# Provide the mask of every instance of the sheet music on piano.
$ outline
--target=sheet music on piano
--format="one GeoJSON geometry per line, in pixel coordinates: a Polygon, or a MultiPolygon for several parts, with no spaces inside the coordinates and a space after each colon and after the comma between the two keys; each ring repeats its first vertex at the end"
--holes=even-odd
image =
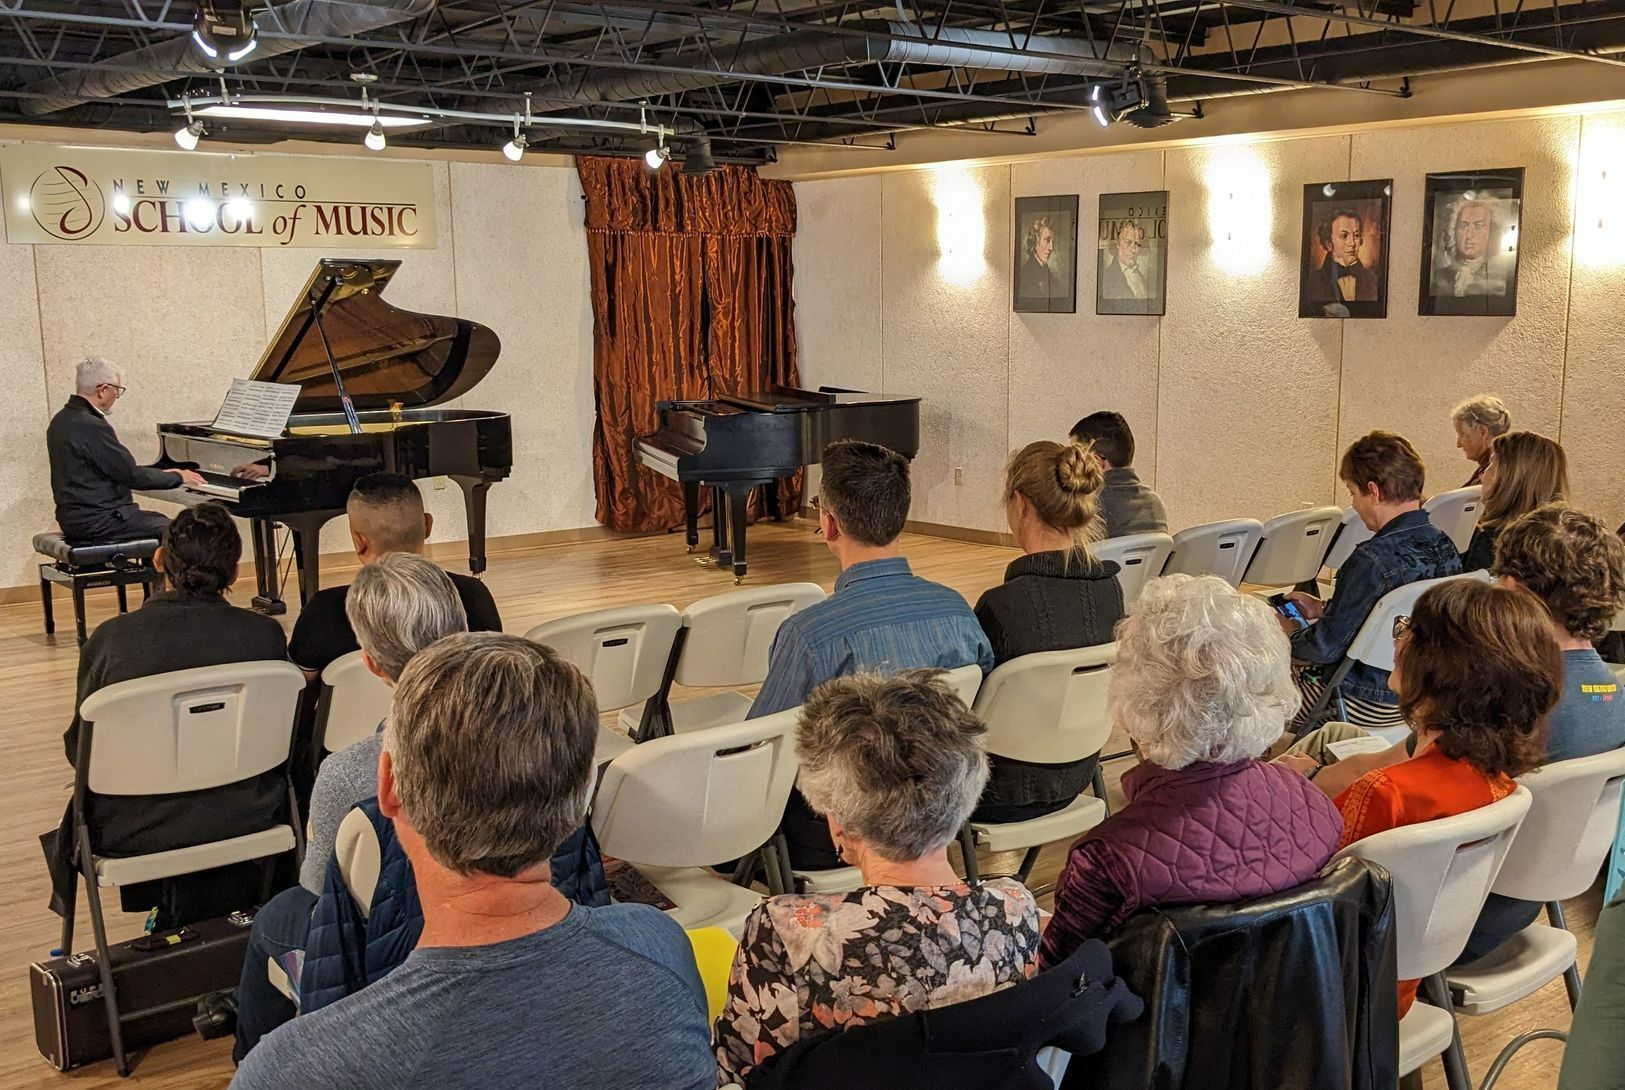
{"type": "Polygon", "coordinates": [[[282,436],[301,390],[297,385],[233,378],[228,392],[212,424],[217,431],[246,437],[272,439],[282,436]]]}

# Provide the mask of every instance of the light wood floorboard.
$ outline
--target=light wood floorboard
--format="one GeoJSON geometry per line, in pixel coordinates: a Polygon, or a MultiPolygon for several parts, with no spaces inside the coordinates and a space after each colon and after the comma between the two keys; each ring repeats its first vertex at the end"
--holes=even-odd
{"type": "MultiPolygon", "coordinates": [[[[15,1090],[132,1085],[164,1090],[224,1087],[232,1072],[229,1042],[184,1039],[142,1053],[127,1084],[105,1062],[64,1076],[48,1067],[34,1048],[26,966],[46,956],[57,941],[59,922],[46,908],[48,885],[36,837],[58,821],[68,798],[71,776],[59,738],[72,713],[77,658],[68,599],[60,596],[56,637],[43,636],[38,602],[0,606],[0,727],[6,740],[6,759],[0,766],[0,811],[6,836],[0,838],[0,1005],[0,1085],[15,1090]]],[[[669,601],[681,608],[697,598],[733,589],[730,579],[686,556],[679,536],[654,537],[536,547],[493,554],[487,576],[509,632],[520,633],[543,621],[575,612],[643,601],[669,601]]],[[[749,584],[810,580],[832,589],[838,567],[808,523],[791,522],[752,528],[749,584]]],[[[982,590],[1000,581],[1013,550],[909,534],[903,543],[916,573],[955,587],[973,603],[982,590]]],[[[1461,1021],[1474,1079],[1480,1079],[1500,1046],[1519,1032],[1542,1026],[1567,1029],[1570,1019],[1561,983],[1553,983],[1532,999],[1494,1015],[1461,1021]]],[[[1527,1048],[1500,1083],[1503,1090],[1542,1090],[1555,1086],[1561,1046],[1543,1042],[1527,1048]]],[[[1599,890],[1568,904],[1570,924],[1578,934],[1582,961],[1589,959],[1599,890]]],[[[1045,850],[1032,878],[1036,888],[1052,885],[1066,851],[1063,844],[1045,850]]],[[[131,938],[140,930],[140,917],[115,913],[110,918],[113,941],[131,938]]],[[[114,613],[114,593],[100,590],[89,596],[92,625],[114,613]]],[[[1107,766],[1114,804],[1122,802],[1118,782],[1129,761],[1107,766]]],[[[88,916],[81,897],[79,948],[88,947],[88,916]]],[[[347,580],[348,570],[331,566],[324,579],[329,585],[347,580]]],[[[1444,1087],[1437,1063],[1426,1068],[1428,1087],[1444,1087]]],[[[252,579],[246,577],[234,598],[245,604],[252,579]]],[[[1116,737],[1108,750],[1124,748],[1116,737]]]]}

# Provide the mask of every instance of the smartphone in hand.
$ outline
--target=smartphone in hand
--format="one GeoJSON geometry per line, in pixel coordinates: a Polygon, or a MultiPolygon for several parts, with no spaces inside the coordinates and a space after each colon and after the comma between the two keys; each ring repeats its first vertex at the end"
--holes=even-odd
{"type": "Polygon", "coordinates": [[[1267,599],[1273,608],[1282,616],[1294,622],[1299,629],[1307,628],[1310,624],[1296,604],[1290,600],[1283,594],[1277,594],[1271,596],[1267,599]]]}

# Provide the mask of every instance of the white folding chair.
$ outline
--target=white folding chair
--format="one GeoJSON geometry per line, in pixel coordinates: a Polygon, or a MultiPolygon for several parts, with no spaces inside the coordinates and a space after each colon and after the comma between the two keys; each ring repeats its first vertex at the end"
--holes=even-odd
{"type": "Polygon", "coordinates": [[[1423,503],[1423,508],[1436,528],[1450,537],[1459,553],[1466,551],[1478,522],[1482,505],[1482,489],[1478,485],[1439,493],[1423,503]]]}
{"type": "Polygon", "coordinates": [[[1148,533],[1111,538],[1091,545],[1088,552],[1097,561],[1113,561],[1119,565],[1117,576],[1122,591],[1125,607],[1137,600],[1147,580],[1161,574],[1173,545],[1173,539],[1165,533],[1148,533]]]}
{"type": "Polygon", "coordinates": [[[1394,667],[1392,628],[1396,617],[1410,614],[1420,596],[1433,587],[1457,579],[1489,580],[1488,571],[1476,571],[1429,580],[1421,580],[1398,588],[1383,596],[1371,610],[1343,658],[1329,677],[1305,721],[1304,731],[1318,724],[1323,712],[1335,701],[1339,718],[1347,720],[1347,707],[1340,690],[1341,684],[1356,662],[1384,671],[1392,671],[1394,667]]]}
{"type": "MultiPolygon", "coordinates": [[[[1625,747],[1607,753],[1550,764],[1518,778],[1531,795],[1531,804],[1491,890],[1498,895],[1545,904],[1548,925],[1533,923],[1501,944],[1495,951],[1447,974],[1456,1010],[1467,1015],[1490,1014],[1532,994],[1560,976],[1564,978],[1571,1011],[1579,1004],[1581,985],[1577,964],[1578,943],[1566,926],[1561,901],[1588,891],[1611,848],[1620,812],[1621,787],[1625,780],[1625,747]]],[[[1514,1054],[1528,1042],[1561,1033],[1550,1029],[1518,1034],[1497,1056],[1479,1090],[1490,1090],[1514,1054]]]]}
{"type": "MultiPolygon", "coordinates": [[[[976,698],[975,711],[987,725],[986,748],[990,754],[1031,763],[1064,764],[1099,754],[1112,731],[1106,696],[1117,649],[1115,643],[1088,648],[1028,654],[1006,662],[989,674],[976,698]]],[[[1097,766],[1092,796],[1081,794],[1062,810],[1029,820],[1005,823],[969,821],[960,835],[967,879],[978,879],[977,850],[995,853],[1022,850],[1026,853],[1016,876],[1025,882],[1044,844],[1078,837],[1108,816],[1103,777],[1097,766]]]]}
{"type": "Polygon", "coordinates": [[[321,689],[316,712],[316,735],[324,752],[336,752],[373,734],[390,709],[393,691],[387,683],[368,670],[359,649],[335,659],[321,673],[321,689]]]}
{"type": "Polygon", "coordinates": [[[1290,587],[1317,578],[1337,527],[1344,514],[1338,507],[1324,506],[1281,514],[1264,523],[1259,544],[1242,576],[1242,582],[1271,587],[1290,587]]]}
{"type": "MultiPolygon", "coordinates": [[[[286,776],[288,813],[280,823],[267,815],[264,830],[139,856],[100,857],[85,816],[86,796],[159,796],[209,790],[288,767],[296,709],[306,681],[299,668],[285,661],[257,661],[183,670],[116,683],[94,692],[82,703],[71,820],[75,844],[73,888],[82,876],[89,902],[101,981],[101,995],[119,1075],[129,1073],[121,1025],[155,1013],[150,1009],[120,1012],[99,888],[147,882],[303,850],[293,789],[286,776]]],[[[76,888],[68,889],[61,945],[64,952],[72,952],[76,888]]]]}
{"type": "Polygon", "coordinates": [[[1449,1090],[1472,1090],[1451,1006],[1444,972],[1461,954],[1532,799],[1527,788],[1520,786],[1506,798],[1464,814],[1389,830],[1356,842],[1338,854],[1376,862],[1390,873],[1394,895],[1398,980],[1419,979],[1429,1002],[1417,1001],[1400,1022],[1398,1075],[1410,1074],[1431,1058],[1443,1055],[1449,1090]]]}
{"type": "Polygon", "coordinates": [[[1375,532],[1368,528],[1353,507],[1344,510],[1341,521],[1321,566],[1335,572],[1341,568],[1356,548],[1373,537],[1375,532]]]}
{"type": "Polygon", "coordinates": [[[1214,575],[1227,581],[1233,586],[1239,585],[1244,570],[1256,549],[1263,530],[1263,524],[1255,519],[1233,519],[1191,527],[1174,534],[1171,540],[1171,549],[1160,574],[1214,575]]]}
{"type": "MultiPolygon", "coordinates": [[[[592,684],[600,712],[610,712],[637,705],[659,695],[683,617],[673,605],[650,603],[581,613],[545,622],[524,634],[527,639],[550,646],[580,670],[592,684]]],[[[598,763],[608,762],[635,743],[624,732],[600,726],[596,747],[598,763]]]]}
{"type": "Polygon", "coordinates": [[[978,692],[984,681],[984,675],[979,665],[974,663],[946,671],[946,681],[967,707],[973,706],[978,692]]]}
{"type": "Polygon", "coordinates": [[[827,597],[822,588],[815,583],[794,583],[748,588],[698,600],[684,610],[658,693],[641,704],[622,710],[619,725],[639,741],[669,733],[737,722],[747,715],[753,699],[737,691],[726,691],[673,703],[669,698],[672,684],[689,688],[736,687],[758,684],[766,678],[772,642],[780,624],[790,615],[827,597]]]}
{"type": "Polygon", "coordinates": [[[705,869],[762,850],[769,876],[785,873],[773,842],[794,782],[796,767],[793,735],[800,707],[744,722],[652,739],[621,754],[606,768],[589,816],[603,853],[633,865],[676,906],[667,912],[687,929],[719,925],[737,936],[747,915],[761,896],[705,869]]]}

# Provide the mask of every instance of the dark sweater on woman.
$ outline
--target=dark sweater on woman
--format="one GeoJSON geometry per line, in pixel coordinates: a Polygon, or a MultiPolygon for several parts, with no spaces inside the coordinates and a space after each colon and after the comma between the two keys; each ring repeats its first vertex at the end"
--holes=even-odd
{"type": "MultiPolygon", "coordinates": [[[[1112,642],[1116,623],[1125,615],[1117,563],[1070,560],[1067,552],[1055,551],[1025,555],[1008,565],[1003,583],[984,592],[974,611],[993,649],[996,665],[1030,653],[1091,647],[1112,642]]],[[[1071,803],[1089,783],[1099,762],[1095,756],[1064,764],[1038,764],[991,756],[991,776],[975,816],[976,820],[997,821],[1025,820],[1058,810],[1071,803]]]]}

